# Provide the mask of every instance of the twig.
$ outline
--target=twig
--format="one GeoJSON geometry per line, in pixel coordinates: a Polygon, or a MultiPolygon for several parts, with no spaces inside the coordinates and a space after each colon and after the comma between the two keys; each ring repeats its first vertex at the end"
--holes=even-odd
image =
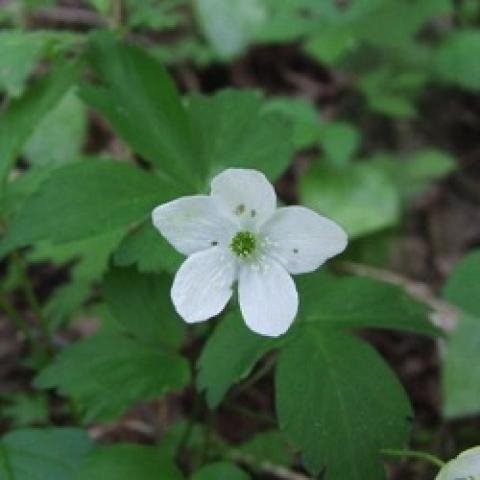
{"type": "Polygon", "coordinates": [[[383,282],[399,286],[405,290],[410,295],[430,307],[434,312],[430,319],[435,325],[448,332],[452,331],[458,322],[459,312],[456,307],[445,301],[436,297],[428,285],[421,282],[414,281],[394,272],[352,262],[341,262],[335,265],[340,271],[374,279],[383,282]]]}
{"type": "Polygon", "coordinates": [[[282,480],[311,480],[311,478],[282,466],[264,461],[259,461],[254,457],[238,450],[231,450],[226,454],[232,461],[244,464],[253,469],[262,473],[268,474],[282,480]]]}
{"type": "Polygon", "coordinates": [[[101,27],[106,25],[106,19],[89,10],[79,8],[63,7],[56,7],[54,8],[36,10],[32,15],[31,18],[34,23],[58,23],[70,25],[75,25],[89,27],[101,27]]]}

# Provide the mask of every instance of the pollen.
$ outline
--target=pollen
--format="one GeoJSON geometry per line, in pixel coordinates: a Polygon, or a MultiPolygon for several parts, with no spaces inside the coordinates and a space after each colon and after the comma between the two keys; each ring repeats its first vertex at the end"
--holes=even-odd
{"type": "Polygon", "coordinates": [[[245,258],[251,255],[255,251],[257,242],[255,236],[251,232],[247,231],[240,231],[233,237],[230,246],[231,251],[236,255],[241,258],[245,258]]]}

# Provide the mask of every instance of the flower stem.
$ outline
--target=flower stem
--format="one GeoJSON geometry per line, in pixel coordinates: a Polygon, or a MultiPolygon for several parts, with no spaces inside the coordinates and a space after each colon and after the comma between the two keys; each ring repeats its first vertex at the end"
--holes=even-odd
{"type": "Polygon", "coordinates": [[[445,464],[442,460],[435,456],[431,454],[424,452],[418,451],[389,449],[385,449],[380,451],[383,455],[395,457],[406,457],[413,458],[426,461],[442,469],[445,464]]]}

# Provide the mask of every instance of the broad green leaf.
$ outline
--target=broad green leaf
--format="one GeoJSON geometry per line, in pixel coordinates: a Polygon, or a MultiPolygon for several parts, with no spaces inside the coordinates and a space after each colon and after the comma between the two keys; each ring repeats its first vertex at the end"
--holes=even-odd
{"type": "Polygon", "coordinates": [[[177,181],[180,187],[197,190],[201,176],[201,172],[193,146],[192,133],[188,119],[175,85],[162,65],[153,57],[140,48],[118,42],[109,34],[104,32],[92,36],[90,51],[88,58],[97,78],[96,85],[85,85],[81,91],[81,97],[94,108],[104,115],[114,129],[130,146],[135,152],[141,155],[167,176],[177,181]]]}
{"type": "Polygon", "coordinates": [[[222,0],[193,0],[197,19],[202,29],[212,48],[216,51],[220,58],[229,59],[238,55],[246,48],[253,39],[257,31],[261,28],[266,16],[266,12],[262,0],[243,0],[239,2],[226,1],[222,0]]]}
{"type": "Polygon", "coordinates": [[[88,457],[75,476],[73,480],[158,480],[162,479],[169,480],[182,480],[183,477],[171,458],[160,454],[157,448],[132,444],[116,444],[118,445],[100,447],[93,451],[88,457]]]}
{"type": "Polygon", "coordinates": [[[70,90],[61,101],[38,125],[25,147],[24,153],[31,164],[41,166],[60,165],[74,161],[79,157],[85,137],[87,124],[86,121],[85,108],[74,92],[70,90]]]}
{"type": "Polygon", "coordinates": [[[267,462],[276,465],[290,466],[294,461],[293,453],[282,434],[278,431],[274,430],[267,431],[258,433],[240,446],[239,449],[242,453],[253,459],[256,463],[261,464],[267,462]]]}
{"type": "Polygon", "coordinates": [[[389,176],[374,166],[366,163],[357,163],[342,169],[334,168],[322,165],[315,166],[305,173],[300,182],[300,194],[302,203],[320,213],[334,220],[343,226],[351,237],[359,237],[385,228],[394,224],[398,221],[400,213],[400,201],[398,193],[389,176]]]}
{"type": "Polygon", "coordinates": [[[304,464],[313,475],[325,471],[324,480],[382,480],[386,478],[379,456],[383,448],[401,448],[407,439],[412,412],[407,398],[399,382],[378,354],[368,345],[355,337],[315,326],[306,328],[282,349],[277,368],[276,381],[276,405],[280,426],[295,446],[301,450],[304,464]]]}
{"type": "Polygon", "coordinates": [[[58,167],[38,189],[36,193],[27,200],[19,213],[11,224],[6,236],[0,243],[0,255],[10,249],[43,240],[47,240],[53,243],[64,243],[81,240],[110,233],[147,217],[155,206],[176,196],[174,187],[162,181],[156,176],[121,162],[94,160],[86,160],[58,167]]]}
{"type": "Polygon", "coordinates": [[[92,446],[85,432],[70,428],[53,428],[51,429],[27,429],[10,432],[0,439],[0,479],[5,480],[74,480],[75,472],[92,446]]]}
{"type": "Polygon", "coordinates": [[[246,326],[238,313],[231,313],[220,320],[216,329],[207,342],[198,361],[197,389],[205,390],[208,405],[212,408],[216,408],[221,402],[226,393],[231,386],[248,375],[259,359],[269,351],[278,346],[277,341],[252,333],[246,326]]]}
{"type": "Polygon", "coordinates": [[[359,132],[352,124],[345,122],[329,122],[321,125],[319,129],[319,138],[321,145],[328,160],[332,165],[343,166],[347,164],[352,158],[359,146],[361,139],[359,132]]]}
{"type": "Polygon", "coordinates": [[[98,333],[65,348],[51,365],[44,369],[35,380],[35,385],[39,388],[56,388],[61,393],[75,400],[85,413],[86,422],[94,419],[109,420],[117,417],[135,403],[151,400],[173,390],[181,389],[188,384],[190,378],[188,362],[180,356],[120,335],[111,333],[98,333]]]}
{"type": "Polygon", "coordinates": [[[480,89],[480,63],[474,59],[480,58],[480,32],[477,30],[469,29],[453,31],[443,42],[434,54],[433,63],[433,71],[440,80],[471,90],[476,91],[480,89]]]}
{"type": "Polygon", "coordinates": [[[296,149],[308,148],[313,146],[317,143],[320,129],[319,115],[312,103],[301,99],[294,99],[286,97],[278,97],[268,102],[264,108],[264,112],[277,112],[289,119],[293,126],[293,143],[296,149]]]}
{"type": "Polygon", "coordinates": [[[118,266],[122,267],[135,265],[140,272],[155,272],[164,271],[173,274],[177,271],[184,258],[183,256],[176,251],[154,227],[150,218],[126,235],[114,256],[114,263],[118,266]]]}
{"type": "Polygon", "coordinates": [[[80,65],[78,61],[68,61],[64,60],[55,65],[48,74],[36,81],[28,91],[21,97],[11,101],[0,119],[0,188],[4,183],[8,174],[25,143],[46,114],[58,104],[77,79],[80,65]]]}
{"type": "Polygon", "coordinates": [[[480,360],[480,251],[475,251],[462,260],[452,273],[448,279],[443,292],[446,299],[464,311],[460,316],[459,323],[448,342],[444,359],[444,368],[442,377],[444,402],[443,411],[448,418],[455,418],[480,413],[480,373],[478,368],[471,368],[480,360]]]}
{"type": "Polygon", "coordinates": [[[191,480],[248,480],[251,478],[248,474],[232,463],[224,462],[218,462],[203,467],[192,475],[191,480]]]}
{"type": "Polygon", "coordinates": [[[210,97],[194,94],[189,98],[188,109],[192,127],[196,138],[198,155],[202,160],[207,181],[216,174],[229,167],[253,168],[264,172],[271,180],[275,180],[288,166],[292,151],[290,126],[285,118],[278,113],[265,110],[264,102],[256,92],[225,90],[210,97]]]}
{"type": "Polygon", "coordinates": [[[162,345],[179,348],[184,338],[185,325],[182,319],[175,313],[170,297],[172,278],[166,275],[139,274],[134,268],[114,268],[109,271],[104,280],[103,289],[105,299],[114,317],[126,330],[145,342],[149,342],[155,345],[162,345]]]}
{"type": "Polygon", "coordinates": [[[411,332],[426,335],[438,335],[439,331],[428,319],[429,310],[426,306],[410,296],[400,287],[362,277],[339,277],[323,272],[317,272],[301,276],[296,281],[301,300],[298,316],[301,321],[308,323],[313,322],[327,327],[339,329],[352,328],[356,329],[371,328],[391,329],[411,332]]]}

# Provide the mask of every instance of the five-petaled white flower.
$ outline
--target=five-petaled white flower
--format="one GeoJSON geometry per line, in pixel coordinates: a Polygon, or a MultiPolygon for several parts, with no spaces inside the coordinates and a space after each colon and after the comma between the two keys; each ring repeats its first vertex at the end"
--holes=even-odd
{"type": "Polygon", "coordinates": [[[465,451],[445,465],[441,470],[435,480],[480,480],[480,447],[476,447],[465,451]]]}
{"type": "Polygon", "coordinates": [[[242,169],[228,169],[215,177],[211,183],[211,194],[183,197],[155,208],[152,215],[154,225],[169,242],[180,252],[188,256],[176,274],[171,292],[172,299],[177,312],[188,323],[201,322],[217,315],[223,310],[231,297],[234,282],[238,280],[239,304],[243,317],[248,327],[258,334],[275,337],[285,333],[295,318],[298,307],[298,296],[296,287],[290,275],[310,272],[316,269],[329,258],[342,252],[347,244],[347,237],[342,228],[332,221],[304,207],[294,206],[276,209],[276,193],[265,176],[256,170],[242,169]]]}

